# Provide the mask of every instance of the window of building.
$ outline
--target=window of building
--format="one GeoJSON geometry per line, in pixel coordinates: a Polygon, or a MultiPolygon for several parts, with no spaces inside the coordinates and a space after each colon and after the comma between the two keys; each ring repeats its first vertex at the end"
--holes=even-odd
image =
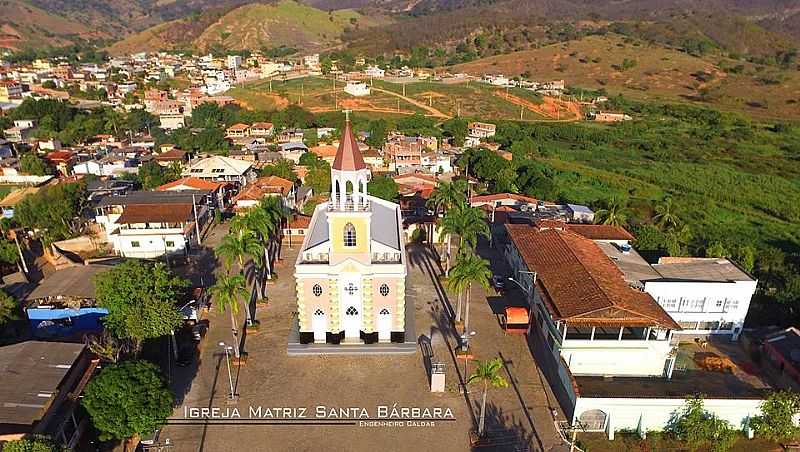
{"type": "Polygon", "coordinates": [[[345,314],[349,316],[353,316],[358,315],[358,311],[355,307],[351,306],[346,310],[345,314]]]}
{"type": "Polygon", "coordinates": [[[673,311],[677,309],[678,305],[678,300],[676,299],[662,299],[661,298],[660,303],[663,308],[668,311],[673,311]]]}
{"type": "Polygon", "coordinates": [[[218,173],[223,173],[226,171],[222,168],[215,168],[210,172],[220,174],[218,173]]]}
{"type": "Polygon", "coordinates": [[[386,296],[388,295],[390,290],[389,289],[388,285],[384,283],[384,284],[381,285],[379,289],[380,293],[382,296],[386,296]]]}
{"type": "Polygon", "coordinates": [[[719,329],[720,322],[716,321],[712,322],[699,322],[697,330],[715,330],[719,329]]]}
{"type": "Polygon", "coordinates": [[[713,312],[724,312],[725,306],[725,300],[723,299],[716,299],[714,303],[713,308],[713,312]]]}
{"type": "Polygon", "coordinates": [[[138,241],[131,241],[131,247],[136,248],[140,247],[140,242],[138,241]]]}
{"type": "Polygon", "coordinates": [[[317,284],[315,284],[312,289],[313,294],[318,297],[322,295],[322,289],[321,285],[317,284]]]}
{"type": "Polygon", "coordinates": [[[356,232],[355,227],[350,223],[346,223],[344,230],[344,246],[349,247],[355,247],[357,242],[356,241],[356,232]]]}
{"type": "Polygon", "coordinates": [[[389,315],[390,313],[388,309],[384,308],[378,313],[381,315],[389,315]]]}
{"type": "Polygon", "coordinates": [[[174,248],[175,246],[175,242],[173,241],[166,241],[165,243],[167,248],[174,248]]]}
{"type": "Polygon", "coordinates": [[[320,309],[316,309],[314,313],[314,316],[322,316],[326,315],[323,313],[325,312],[320,309]]]}
{"type": "Polygon", "coordinates": [[[739,305],[739,300],[735,299],[726,299],[726,312],[729,312],[737,310],[739,305]]]}
{"type": "Polygon", "coordinates": [[[681,328],[685,330],[693,330],[697,329],[697,322],[678,322],[681,328]]]}

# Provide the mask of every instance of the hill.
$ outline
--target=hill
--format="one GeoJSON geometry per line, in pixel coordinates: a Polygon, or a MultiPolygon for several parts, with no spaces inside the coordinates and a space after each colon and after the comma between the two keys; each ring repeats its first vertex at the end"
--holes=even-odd
{"type": "Polygon", "coordinates": [[[464,72],[476,75],[500,73],[509,76],[525,75],[537,80],[565,79],[569,85],[604,90],[613,95],[620,94],[640,99],[671,101],[688,101],[713,106],[725,110],[745,112],[757,117],[800,119],[800,111],[796,108],[800,100],[800,77],[796,71],[714,56],[699,57],[660,45],[613,34],[602,36],[590,36],[571,41],[513,53],[485,58],[448,68],[454,72],[464,72]]]}
{"type": "Polygon", "coordinates": [[[103,33],[95,33],[88,27],[82,24],[57,15],[52,14],[44,10],[20,0],[0,0],[0,9],[3,13],[0,17],[0,48],[20,49],[34,41],[42,45],[58,46],[69,44],[77,37],[85,38],[102,37],[103,33]]]}
{"type": "Polygon", "coordinates": [[[325,11],[290,0],[282,0],[273,4],[254,3],[232,8],[209,11],[159,25],[133,35],[113,45],[110,49],[115,54],[154,49],[192,48],[204,51],[211,49],[236,50],[285,46],[306,50],[317,50],[339,45],[343,33],[385,23],[385,19],[365,17],[354,10],[347,9],[325,11]]]}

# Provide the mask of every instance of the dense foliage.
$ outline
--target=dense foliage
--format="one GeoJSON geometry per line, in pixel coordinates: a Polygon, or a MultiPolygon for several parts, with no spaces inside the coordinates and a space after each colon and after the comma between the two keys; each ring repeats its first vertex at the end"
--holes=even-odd
{"type": "Polygon", "coordinates": [[[176,305],[177,300],[182,296],[188,285],[187,281],[175,275],[160,263],[153,264],[135,260],[129,260],[95,277],[97,305],[107,308],[109,313],[104,319],[105,326],[116,338],[129,339],[138,344],[145,339],[160,337],[171,333],[181,322],[181,316],[176,305]]]}
{"type": "Polygon", "coordinates": [[[737,434],[728,422],[705,410],[703,399],[699,397],[689,397],[681,410],[674,413],[665,431],[670,433],[682,441],[692,450],[697,450],[703,447],[707,447],[714,452],[723,452],[729,450],[735,442],[737,434]]]}
{"type": "Polygon", "coordinates": [[[4,442],[2,451],[7,452],[67,452],[67,448],[58,446],[51,438],[41,435],[33,435],[33,436],[22,438],[22,439],[4,442]]]}
{"type": "Polygon", "coordinates": [[[750,424],[758,435],[776,441],[790,441],[800,436],[800,428],[794,423],[794,419],[800,411],[800,396],[796,393],[788,391],[773,392],[762,404],[761,409],[762,414],[752,419],[750,424]]]}
{"type": "Polygon", "coordinates": [[[125,439],[138,435],[149,434],[159,427],[171,413],[174,399],[174,395],[167,386],[158,368],[152,364],[142,361],[130,361],[107,367],[88,383],[85,390],[82,404],[89,414],[95,428],[99,430],[101,439],[125,439]]]}
{"type": "Polygon", "coordinates": [[[14,219],[22,226],[35,231],[45,244],[71,237],[79,233],[82,222],[80,216],[84,208],[86,201],[85,185],[81,183],[61,183],[59,184],[46,186],[34,194],[26,197],[16,206],[14,219]]]}

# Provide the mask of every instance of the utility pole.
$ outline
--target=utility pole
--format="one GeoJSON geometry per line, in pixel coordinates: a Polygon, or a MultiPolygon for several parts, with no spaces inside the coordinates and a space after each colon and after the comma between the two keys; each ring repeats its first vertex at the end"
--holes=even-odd
{"type": "Polygon", "coordinates": [[[524,107],[521,106],[520,113],[520,120],[523,120],[524,107]]]}
{"type": "Polygon", "coordinates": [[[193,193],[192,197],[193,205],[193,212],[194,214],[196,231],[197,235],[198,245],[202,245],[200,228],[200,224],[198,218],[196,201],[195,200],[195,196],[193,193]]]}

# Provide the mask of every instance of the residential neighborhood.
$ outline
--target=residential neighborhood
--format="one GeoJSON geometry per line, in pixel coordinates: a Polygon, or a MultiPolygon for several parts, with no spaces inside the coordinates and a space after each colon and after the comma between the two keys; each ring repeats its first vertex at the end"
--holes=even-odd
{"type": "MultiPolygon", "coordinates": [[[[717,450],[715,441],[744,450],[794,450],[800,437],[800,333],[798,329],[796,232],[796,196],[755,209],[736,193],[738,185],[790,191],[770,177],[712,179],[725,193],[681,192],[683,185],[707,186],[696,170],[703,158],[667,153],[667,138],[653,146],[625,135],[700,113],[667,106],[656,111],[596,93],[587,101],[563,79],[485,73],[481,76],[383,62],[364,56],[357,65],[314,52],[275,56],[262,49],[228,54],[154,51],[111,57],[99,64],[55,58],[0,65],[0,272],[0,377],[0,451],[40,442],[53,450],[185,451],[196,450],[466,450],[553,451],[636,450],[655,440],[652,450],[717,450]],[[482,103],[506,99],[514,120],[461,112],[463,99],[437,99],[433,89],[483,93],[482,103]],[[715,439],[686,446],[690,421],[713,423],[715,439]],[[615,167],[632,152],[645,152],[649,161],[626,169],[615,167]],[[761,244],[731,233],[751,227],[768,235],[761,244]],[[692,207],[703,204],[710,213],[728,209],[726,226],[692,207]],[[662,165],[667,158],[683,161],[680,174],[662,165]],[[286,104],[276,92],[287,83],[294,87],[286,104]],[[446,113],[440,102],[451,102],[457,114],[446,113]],[[581,163],[590,157],[602,171],[581,163]]],[[[777,124],[751,132],[749,122],[713,117],[710,124],[733,124],[730,134],[781,133],[777,124]]],[[[726,162],[745,152],[730,144],[726,162]]],[[[685,132],[695,138],[709,130],[685,132]]]]}

